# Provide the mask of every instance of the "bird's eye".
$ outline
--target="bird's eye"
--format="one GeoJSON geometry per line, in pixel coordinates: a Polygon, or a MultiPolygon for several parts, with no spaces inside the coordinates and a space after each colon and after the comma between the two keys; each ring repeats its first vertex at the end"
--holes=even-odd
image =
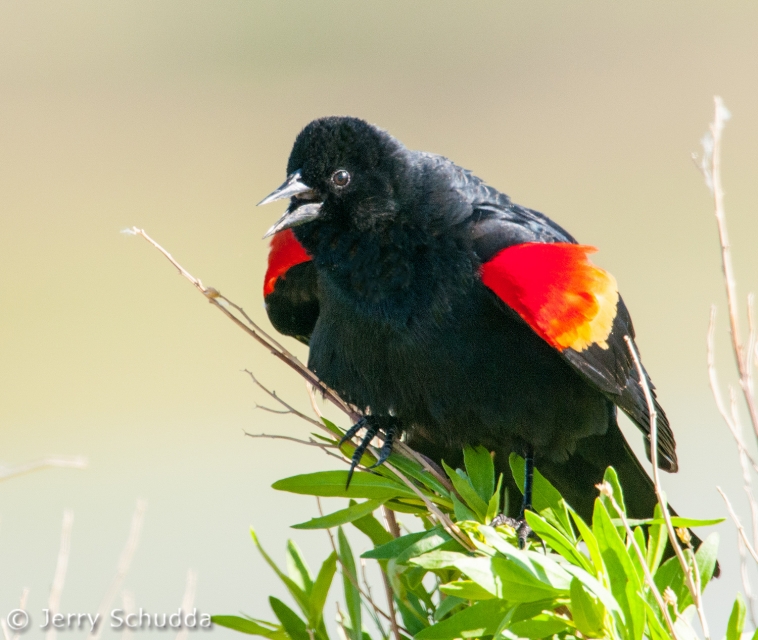
{"type": "Polygon", "coordinates": [[[351,177],[349,172],[343,169],[341,169],[334,172],[331,177],[331,181],[334,186],[342,188],[348,185],[350,181],[351,177]]]}

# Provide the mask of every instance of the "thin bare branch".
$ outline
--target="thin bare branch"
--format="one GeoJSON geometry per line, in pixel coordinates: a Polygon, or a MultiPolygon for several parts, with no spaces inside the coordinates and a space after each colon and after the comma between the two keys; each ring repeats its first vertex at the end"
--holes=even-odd
{"type": "MultiPolygon", "coordinates": [[[[115,576],[98,609],[98,614],[102,620],[106,619],[113,601],[119,592],[130,567],[139,541],[147,505],[144,500],[138,500],[136,508],[132,518],[128,539],[119,559],[115,576]]],[[[88,635],[88,640],[95,640],[99,638],[102,626],[99,626],[88,635]]]]}
{"type": "Polygon", "coordinates": [[[72,468],[81,469],[86,468],[88,463],[87,458],[80,456],[71,457],[59,456],[53,456],[30,462],[11,468],[0,468],[0,481],[2,481],[32,472],[48,468],[72,468]]]}
{"type": "Polygon", "coordinates": [[[715,361],[715,327],[716,307],[712,304],[707,337],[707,363],[710,387],[719,413],[729,429],[737,445],[740,456],[744,456],[756,472],[758,472],[758,466],[750,454],[742,437],[742,429],[737,412],[727,410],[721,392],[715,361]]]}
{"type": "MultiPolygon", "coordinates": [[[[186,576],[185,591],[182,600],[181,609],[185,615],[191,611],[194,605],[197,583],[197,574],[194,570],[189,569],[186,576]]],[[[189,628],[185,626],[179,631],[176,637],[176,640],[187,640],[189,633],[189,628]]]]}
{"type": "MultiPolygon", "coordinates": [[[[20,636],[20,632],[12,633],[6,622],[6,618],[0,618],[0,630],[2,630],[4,640],[19,640],[20,636]]],[[[23,588],[20,600],[19,607],[22,611],[26,611],[29,593],[29,588],[23,588]]]]}
{"type": "MultiPolygon", "coordinates": [[[[74,517],[72,510],[68,509],[64,511],[60,545],[54,576],[48,601],[48,607],[51,614],[59,613],[60,608],[60,601],[67,571],[70,554],[71,535],[74,517]]],[[[46,640],[55,640],[58,631],[51,624],[46,633],[46,640]]]]}
{"type": "MultiPolygon", "coordinates": [[[[123,590],[122,593],[122,604],[125,616],[134,613],[136,606],[136,601],[134,595],[131,591],[123,590]]],[[[133,636],[133,631],[128,625],[124,625],[124,629],[121,635],[121,640],[126,640],[133,636]]]]}
{"type": "Polygon", "coordinates": [[[687,586],[691,594],[700,622],[706,640],[710,638],[709,630],[703,607],[701,592],[693,574],[692,569],[684,555],[678,541],[672,522],[664,492],[661,485],[658,464],[658,436],[657,413],[651,390],[634,343],[628,335],[624,337],[635,365],[647,404],[650,427],[650,445],[652,464],[653,479],[655,490],[667,528],[669,539],[684,573],[687,586]]]}
{"type": "Polygon", "coordinates": [[[313,386],[306,381],[305,384],[313,412],[322,421],[324,417],[323,414],[318,406],[315,394],[315,390],[313,386]]]}
{"type": "Polygon", "coordinates": [[[659,608],[663,615],[672,637],[677,640],[678,638],[675,628],[667,607],[650,571],[645,555],[640,548],[624,512],[615,499],[612,486],[608,482],[604,482],[596,486],[602,494],[608,497],[617,513],[620,517],[627,534],[627,537],[635,551],[642,567],[646,582],[657,603],[659,608]]]}
{"type": "Polygon", "coordinates": [[[751,543],[745,530],[724,491],[720,487],[716,487],[725,502],[731,518],[733,521],[746,548],[757,564],[758,562],[758,553],[751,543]]]}
{"type": "MultiPolygon", "coordinates": [[[[384,629],[379,618],[379,611],[374,607],[375,603],[373,599],[373,595],[366,571],[367,564],[365,558],[360,558],[361,577],[365,590],[371,599],[369,604],[371,605],[373,612],[372,619],[383,638],[387,638],[388,634],[384,629]]],[[[392,615],[394,615],[393,607],[390,605],[389,609],[392,615]]],[[[395,640],[401,640],[400,638],[395,640]]]]}
{"type": "Polygon", "coordinates": [[[155,248],[176,268],[180,275],[189,281],[212,304],[244,331],[265,347],[276,357],[296,371],[336,406],[357,421],[361,416],[330,389],[293,354],[286,349],[251,319],[241,307],[224,296],[214,288],[204,286],[202,282],[191,274],[165,249],[148,235],[143,229],[133,227],[124,232],[142,237],[155,248]]]}
{"type": "Polygon", "coordinates": [[[293,414],[321,429],[333,434],[327,429],[323,423],[313,419],[299,411],[278,396],[275,391],[269,389],[258,380],[252,372],[252,371],[245,369],[244,372],[248,374],[255,384],[273,399],[283,406],[288,412],[293,414]]]}
{"type": "MultiPolygon", "coordinates": [[[[203,285],[201,281],[193,276],[177,262],[171,254],[154,240],[142,229],[133,226],[127,233],[140,236],[160,252],[178,271],[184,277],[214,305],[219,309],[238,326],[264,346],[273,354],[301,375],[312,387],[316,389],[347,415],[355,424],[361,417],[354,407],[345,402],[292,354],[260,328],[239,306],[220,294],[216,289],[203,285]],[[235,315],[235,310],[241,317],[235,315]]],[[[402,442],[397,442],[396,451],[418,461],[425,469],[452,491],[452,486],[447,478],[436,469],[424,457],[413,451],[402,442]]],[[[312,424],[334,435],[322,424],[296,410],[258,382],[252,372],[246,371],[258,386],[285,407],[312,424]]],[[[398,474],[410,488],[421,495],[416,486],[402,474],[398,474]]],[[[457,529],[448,518],[441,514],[443,525],[446,520],[452,525],[451,531],[457,529]]],[[[471,545],[466,537],[460,537],[465,547],[471,545]]],[[[376,457],[377,453],[375,448],[369,447],[369,452],[376,457]]]]}
{"type": "Polygon", "coordinates": [[[749,577],[746,549],[742,537],[738,535],[738,550],[740,558],[740,572],[743,589],[746,598],[748,602],[748,608],[753,626],[758,626],[758,622],[756,616],[756,600],[749,577]]]}
{"type": "MultiPolygon", "coordinates": [[[[393,625],[393,619],[376,604],[368,593],[364,591],[357,580],[357,576],[353,576],[351,572],[345,568],[330,529],[325,529],[328,535],[332,549],[336,555],[340,566],[343,573],[358,590],[366,602],[369,602],[374,610],[393,625]]],[[[316,497],[319,514],[323,517],[323,510],[321,504],[320,498],[316,497]]],[[[406,633],[412,635],[403,627],[399,627],[406,633]]],[[[394,624],[398,625],[395,619],[394,624]]]]}
{"type": "MultiPolygon", "coordinates": [[[[703,141],[704,155],[699,166],[714,199],[714,210],[719,236],[724,277],[729,313],[732,346],[738,370],[740,384],[748,410],[755,435],[758,439],[758,408],[751,384],[752,375],[750,371],[750,350],[743,346],[739,324],[739,311],[736,282],[731,253],[731,245],[729,240],[724,203],[724,193],[721,175],[721,151],[722,135],[726,121],[731,117],[720,96],[714,96],[714,119],[709,128],[709,134],[703,141]]],[[[751,325],[751,337],[755,335],[751,325]]]]}

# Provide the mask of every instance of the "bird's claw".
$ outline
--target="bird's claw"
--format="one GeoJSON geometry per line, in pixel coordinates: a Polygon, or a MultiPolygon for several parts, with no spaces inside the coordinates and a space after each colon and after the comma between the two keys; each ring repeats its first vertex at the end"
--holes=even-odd
{"type": "Polygon", "coordinates": [[[339,442],[339,447],[353,437],[362,429],[367,429],[352,456],[346,484],[346,488],[349,487],[353,474],[367,448],[373,439],[381,430],[384,441],[379,453],[377,461],[369,469],[377,467],[384,463],[390,456],[398,426],[395,420],[381,422],[377,416],[365,416],[346,432],[339,442]]]}
{"type": "Polygon", "coordinates": [[[529,537],[535,537],[534,533],[527,523],[525,517],[517,518],[509,517],[504,514],[500,514],[493,519],[490,523],[490,526],[495,527],[505,525],[512,527],[516,532],[520,549],[524,549],[526,546],[526,542],[529,537]]]}

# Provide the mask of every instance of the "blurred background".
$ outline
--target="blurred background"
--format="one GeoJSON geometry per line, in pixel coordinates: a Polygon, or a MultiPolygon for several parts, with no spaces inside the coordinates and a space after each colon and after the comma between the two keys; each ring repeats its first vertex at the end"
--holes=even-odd
{"type": "MultiPolygon", "coordinates": [[[[758,4],[745,2],[473,2],[327,2],[131,0],[4,1],[0,9],[0,460],[8,468],[49,455],[87,456],[87,469],[50,469],[0,483],[0,616],[16,606],[23,587],[30,587],[28,607],[39,625],[54,575],[64,509],[74,510],[70,561],[60,610],[95,612],[113,577],[138,498],[148,502],[142,536],[123,588],[151,613],[177,610],[189,568],[198,572],[196,604],[201,611],[270,617],[266,596],[283,592],[249,540],[251,523],[272,555],[281,561],[287,536],[299,542],[314,566],[327,555],[327,535],[289,530],[317,512],[312,499],[274,492],[269,485],[278,478],[335,465],[335,461],[289,442],[244,438],[243,431],[304,436],[303,423],[254,409],[266,400],[241,370],[246,367],[301,408],[309,407],[303,383],[211,307],[146,242],[119,232],[133,225],[143,227],[195,275],[236,301],[267,327],[261,292],[267,247],[261,238],[282,208],[253,206],[282,181],[290,146],[302,126],[319,115],[351,114],[381,125],[411,147],[444,154],[530,207],[548,214],[583,242],[601,248],[594,261],[614,273],[634,318],[642,353],[678,438],[681,472],[664,478],[671,503],[692,518],[727,515],[715,488],[722,485],[745,516],[736,449],[715,408],[707,383],[705,340],[710,303],[718,303],[718,359],[722,380],[733,382],[717,236],[710,197],[690,157],[712,118],[714,93],[721,95],[734,116],[726,128],[723,165],[727,210],[741,295],[758,287],[758,4]]],[[[740,583],[734,527],[725,523],[720,529],[722,577],[706,594],[710,620],[719,636],[740,583]]],[[[306,350],[289,339],[285,343],[305,358],[306,350]]]]}

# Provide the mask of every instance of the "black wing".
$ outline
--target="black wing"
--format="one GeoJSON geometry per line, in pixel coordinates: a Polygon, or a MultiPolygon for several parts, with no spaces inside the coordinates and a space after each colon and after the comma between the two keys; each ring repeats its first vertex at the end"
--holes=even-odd
{"type": "MultiPolygon", "coordinates": [[[[551,243],[556,242],[577,242],[570,234],[541,213],[512,203],[508,196],[485,184],[482,180],[443,157],[425,154],[425,162],[448,175],[452,186],[471,207],[469,222],[471,226],[474,249],[483,265],[504,248],[527,242],[551,243]]],[[[631,319],[623,300],[619,297],[616,314],[611,333],[607,339],[608,348],[593,345],[579,352],[569,348],[560,352],[566,361],[589,383],[596,387],[627,414],[645,435],[647,454],[650,460],[650,420],[643,389],[635,366],[627,347],[625,335],[634,340],[634,331],[631,319]]],[[[675,439],[665,413],[655,398],[654,386],[645,372],[646,379],[653,395],[657,416],[658,466],[667,471],[674,472],[678,470],[675,439]]]]}

